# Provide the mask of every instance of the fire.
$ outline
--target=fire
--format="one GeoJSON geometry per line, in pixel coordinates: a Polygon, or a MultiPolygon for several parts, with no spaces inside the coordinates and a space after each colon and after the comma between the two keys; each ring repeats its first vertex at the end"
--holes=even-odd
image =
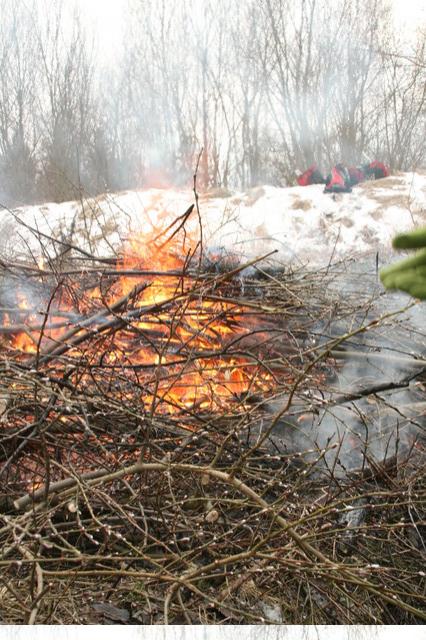
{"type": "Polygon", "coordinates": [[[14,343],[15,348],[20,351],[27,353],[35,354],[37,350],[34,341],[30,335],[24,332],[20,332],[16,337],[14,343]]]}
{"type": "MultiPolygon", "coordinates": [[[[180,221],[168,226],[160,219],[157,224],[130,238],[125,247],[124,255],[117,267],[116,275],[107,281],[107,287],[99,283],[83,291],[80,281],[69,282],[54,294],[47,321],[43,322],[46,310],[34,310],[30,300],[20,291],[18,297],[18,311],[27,310],[25,331],[19,331],[13,336],[12,347],[22,354],[35,354],[39,343],[39,357],[51,353],[56,354],[65,341],[66,356],[80,362],[82,358],[96,368],[94,375],[82,374],[78,379],[79,383],[92,384],[95,375],[98,384],[104,384],[108,372],[123,369],[123,378],[136,388],[146,410],[172,413],[184,410],[212,410],[225,407],[235,400],[240,406],[246,393],[270,390],[273,380],[272,373],[248,355],[242,355],[230,346],[234,340],[239,343],[249,336],[255,323],[244,318],[244,308],[223,298],[213,301],[208,298],[208,278],[189,272],[188,264],[194,264],[199,247],[197,235],[189,233],[180,221]],[[117,330],[104,331],[105,324],[123,316],[127,319],[117,330]],[[114,314],[111,308],[128,295],[127,308],[114,314]],[[138,294],[132,297],[136,285],[142,285],[138,294]]],[[[42,366],[55,367],[56,374],[61,365],[52,357],[42,366]]]]}

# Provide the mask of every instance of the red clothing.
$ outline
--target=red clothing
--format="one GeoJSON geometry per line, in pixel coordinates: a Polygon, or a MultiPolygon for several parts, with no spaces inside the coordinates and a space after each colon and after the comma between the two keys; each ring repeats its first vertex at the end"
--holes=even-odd
{"type": "Polygon", "coordinates": [[[352,186],[364,181],[366,177],[364,173],[360,168],[356,167],[348,167],[348,171],[351,183],[352,186]]]}
{"type": "Polygon", "coordinates": [[[369,164],[369,168],[375,176],[376,180],[377,179],[384,177],[388,177],[390,174],[390,170],[388,166],[381,162],[377,161],[374,161],[369,164]]]}
{"type": "Polygon", "coordinates": [[[350,182],[350,178],[348,172],[343,165],[339,164],[332,168],[329,178],[324,190],[324,193],[330,193],[351,192],[352,190],[350,182]]]}
{"type": "Polygon", "coordinates": [[[335,187],[338,188],[344,188],[345,186],[345,182],[342,175],[336,167],[333,167],[331,171],[331,175],[329,180],[326,186],[326,189],[331,189],[335,187]]]}
{"type": "Polygon", "coordinates": [[[302,175],[297,177],[297,181],[300,186],[307,186],[311,184],[312,184],[311,179],[315,171],[317,171],[317,164],[315,163],[309,167],[302,175]]]}

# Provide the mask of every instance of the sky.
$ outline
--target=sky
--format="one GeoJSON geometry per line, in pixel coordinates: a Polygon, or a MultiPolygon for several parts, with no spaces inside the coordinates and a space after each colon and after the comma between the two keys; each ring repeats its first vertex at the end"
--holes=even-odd
{"type": "Polygon", "coordinates": [[[94,25],[99,44],[100,51],[109,57],[114,55],[116,45],[120,40],[124,22],[123,18],[127,7],[127,0],[77,0],[81,8],[82,15],[87,17],[88,21],[94,25]]]}
{"type": "MultiPolygon", "coordinates": [[[[125,15],[127,4],[127,0],[77,0],[80,4],[82,12],[94,26],[99,40],[99,48],[105,55],[110,56],[114,55],[115,44],[120,40],[121,30],[124,24],[123,16],[125,15]]],[[[426,0],[391,0],[393,5],[395,21],[396,25],[406,32],[414,31],[422,22],[426,24],[426,0]]]]}
{"type": "Polygon", "coordinates": [[[400,25],[409,30],[414,30],[422,23],[426,22],[426,0],[393,0],[393,8],[396,25],[400,25]]]}

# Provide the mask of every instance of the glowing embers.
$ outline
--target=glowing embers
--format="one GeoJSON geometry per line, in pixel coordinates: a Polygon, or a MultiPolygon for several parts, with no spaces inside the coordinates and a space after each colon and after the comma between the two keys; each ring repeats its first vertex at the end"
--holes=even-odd
{"type": "Polygon", "coordinates": [[[171,413],[188,410],[212,411],[228,407],[244,407],[245,397],[259,392],[268,393],[277,382],[268,364],[269,352],[268,339],[262,331],[261,320],[241,303],[226,300],[236,292],[231,279],[223,275],[202,274],[198,270],[198,241],[185,230],[180,219],[165,229],[152,227],[133,237],[126,246],[124,256],[115,269],[106,273],[92,269],[93,276],[89,282],[86,276],[73,280],[64,273],[52,293],[52,284],[43,280],[43,287],[50,295],[39,296],[37,312],[28,298],[20,294],[20,312],[27,309],[23,329],[15,332],[11,340],[14,348],[45,370],[53,371],[56,377],[65,376],[78,392],[90,389],[125,402],[135,402],[147,412],[171,413]]]}
{"type": "Polygon", "coordinates": [[[15,348],[20,351],[27,353],[36,354],[37,348],[35,342],[30,333],[21,332],[15,337],[14,344],[15,348]]]}
{"type": "Polygon", "coordinates": [[[238,316],[229,310],[225,315],[221,305],[209,306],[209,313],[198,314],[195,309],[176,304],[169,307],[170,314],[149,314],[143,322],[130,322],[108,340],[99,338],[99,345],[94,354],[93,341],[81,352],[91,368],[91,376],[99,386],[104,386],[108,378],[117,393],[117,381],[121,380],[119,387],[126,390],[126,400],[138,399],[146,411],[175,412],[184,409],[192,410],[197,409],[212,410],[242,403],[249,394],[268,393],[273,385],[273,377],[259,354],[258,344],[252,335],[253,327],[258,324],[248,317],[243,325],[244,310],[238,309],[238,316]],[[128,395],[129,387],[134,390],[128,395]]]}

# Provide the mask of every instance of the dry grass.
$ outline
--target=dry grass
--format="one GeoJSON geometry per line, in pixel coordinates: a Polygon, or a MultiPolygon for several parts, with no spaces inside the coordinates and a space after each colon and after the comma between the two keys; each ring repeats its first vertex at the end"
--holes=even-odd
{"type": "MultiPolygon", "coordinates": [[[[0,452],[2,478],[0,528],[1,547],[0,610],[2,623],[79,624],[83,623],[184,624],[257,624],[277,622],[304,624],[415,624],[426,620],[426,577],[423,571],[426,492],[423,440],[403,438],[402,424],[422,421],[422,413],[405,415],[399,411],[395,428],[402,429],[396,457],[372,458],[366,448],[359,469],[347,471],[333,454],[343,443],[334,437],[323,449],[314,443],[302,449],[291,434],[306,431],[307,416],[318,416],[343,401],[332,389],[340,366],[330,352],[361,336],[396,330],[399,318],[389,314],[369,319],[370,304],[356,295],[337,298],[329,289],[339,268],[314,272],[266,271],[256,266],[256,274],[241,282],[238,272],[218,275],[199,274],[197,299],[213,295],[255,314],[265,331],[244,343],[230,342],[202,356],[207,360],[239,350],[276,376],[267,396],[249,390],[214,411],[193,404],[171,413],[164,410],[164,402],[145,403],[145,396],[168,372],[165,364],[151,364],[149,382],[123,359],[110,366],[105,357],[119,326],[142,342],[143,334],[131,324],[137,301],[112,312],[110,331],[87,333],[87,344],[78,351],[58,351],[54,359],[24,359],[3,339],[1,361],[1,397],[6,398],[0,452]],[[349,320],[352,330],[335,338],[328,336],[329,322],[349,320]],[[322,342],[314,344],[310,339],[323,326],[322,342]]],[[[185,321],[182,295],[168,306],[174,324],[185,321]]],[[[46,286],[68,281],[65,272],[44,276],[46,286]]],[[[372,433],[368,414],[359,416],[363,432],[372,433]]],[[[375,388],[365,388],[365,395],[383,404],[375,388]]],[[[187,367],[199,355],[191,348],[182,367],[187,367]]],[[[222,318],[235,328],[235,313],[222,318]]],[[[425,398],[420,377],[417,393],[425,398]]],[[[160,320],[166,309],[154,310],[160,320]]]]}
{"type": "Polygon", "coordinates": [[[353,226],[354,226],[354,224],[353,220],[348,217],[343,217],[339,219],[339,222],[345,226],[345,227],[349,228],[353,226]]]}
{"type": "Polygon", "coordinates": [[[384,195],[376,194],[372,194],[372,198],[380,205],[386,208],[392,207],[396,207],[402,209],[409,209],[410,205],[410,199],[406,194],[402,195],[398,195],[388,194],[384,195]]]}
{"type": "Polygon", "coordinates": [[[232,197],[233,192],[228,189],[224,187],[215,187],[217,188],[212,188],[207,191],[200,193],[199,197],[201,202],[202,201],[218,198],[228,198],[232,197]]]}
{"type": "Polygon", "coordinates": [[[406,189],[406,183],[402,174],[399,178],[399,175],[393,176],[376,180],[368,180],[357,185],[357,189],[361,189],[369,195],[372,194],[375,198],[374,192],[378,191],[379,193],[381,189],[395,189],[402,188],[406,189]]]}
{"type": "Polygon", "coordinates": [[[292,209],[297,210],[301,210],[306,211],[311,209],[313,205],[312,201],[308,200],[303,200],[298,197],[299,196],[294,196],[294,201],[292,205],[291,206],[292,209]]]}
{"type": "Polygon", "coordinates": [[[261,198],[265,195],[265,191],[263,187],[256,187],[246,191],[243,195],[239,196],[235,196],[231,199],[230,203],[235,206],[242,204],[247,207],[252,206],[261,198]]]}

